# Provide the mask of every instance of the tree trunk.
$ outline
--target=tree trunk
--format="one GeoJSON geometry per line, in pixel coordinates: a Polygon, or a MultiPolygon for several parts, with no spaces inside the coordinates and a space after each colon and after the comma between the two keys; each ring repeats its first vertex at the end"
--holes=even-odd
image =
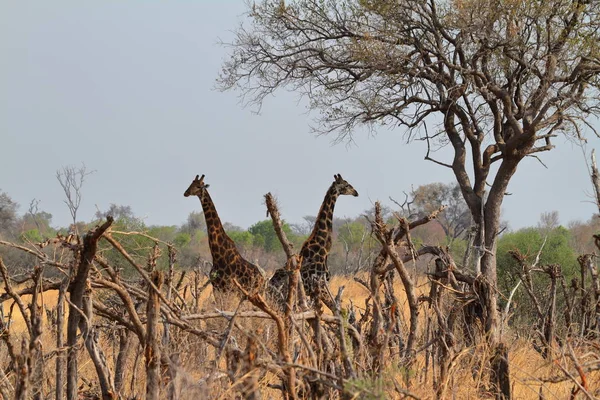
{"type": "Polygon", "coordinates": [[[84,339],[85,346],[95,367],[103,400],[110,400],[118,398],[115,391],[113,382],[106,358],[98,342],[98,334],[92,322],[93,317],[92,294],[92,288],[87,284],[83,300],[83,309],[84,317],[80,319],[80,330],[84,339]]]}
{"type": "MultiPolygon", "coordinates": [[[[158,294],[151,286],[149,289],[149,299],[147,305],[147,334],[145,348],[146,378],[146,399],[151,400],[158,400],[160,393],[160,351],[158,333],[158,322],[160,314],[160,299],[158,294]]],[[[157,289],[160,290],[163,280],[163,274],[159,271],[153,271],[152,276],[152,280],[157,289]]]]}
{"type": "Polygon", "coordinates": [[[119,333],[119,347],[117,359],[115,365],[115,377],[114,379],[115,391],[117,394],[121,394],[123,388],[126,366],[131,346],[133,335],[130,330],[124,330],[119,333]]]}
{"type": "Polygon", "coordinates": [[[30,373],[28,365],[28,349],[27,342],[26,338],[23,338],[21,344],[21,353],[16,356],[16,368],[15,391],[14,400],[29,400],[29,377],[30,373]]]}
{"type": "MultiPolygon", "coordinates": [[[[481,278],[479,283],[481,287],[480,297],[484,311],[484,327],[490,344],[494,346],[499,343],[500,321],[497,306],[497,282],[496,251],[497,237],[499,233],[501,207],[510,179],[516,171],[518,164],[522,157],[515,155],[511,156],[506,155],[498,170],[491,189],[486,200],[483,194],[477,197],[475,203],[471,197],[470,209],[474,220],[478,226],[477,236],[475,241],[475,246],[479,253],[481,278]],[[477,206],[483,204],[483,208],[477,206]]],[[[470,198],[465,198],[468,202],[470,198]]]]}
{"type": "Polygon", "coordinates": [[[491,363],[491,381],[496,390],[495,396],[496,400],[507,400],[511,399],[511,392],[509,368],[508,355],[508,349],[503,343],[499,343],[495,348],[491,363]]]}
{"type": "Polygon", "coordinates": [[[556,305],[557,285],[557,281],[560,277],[562,272],[559,265],[551,265],[544,268],[545,272],[550,276],[551,282],[550,295],[548,309],[546,313],[543,328],[544,332],[545,346],[543,353],[544,358],[549,359],[553,359],[552,353],[555,334],[555,323],[556,305]]]}
{"type": "Polygon", "coordinates": [[[476,283],[481,303],[483,309],[484,327],[486,333],[490,344],[494,345],[498,343],[500,339],[499,334],[499,317],[497,308],[496,267],[496,254],[492,255],[488,253],[483,255],[481,259],[481,269],[482,267],[481,278],[476,283]]]}
{"type": "Polygon", "coordinates": [[[88,275],[97,250],[97,243],[100,238],[113,222],[113,218],[109,216],[104,224],[89,232],[84,236],[83,245],[80,256],[79,264],[76,269],[75,276],[69,287],[70,302],[67,329],[67,346],[68,350],[67,361],[67,400],[77,400],[78,365],[77,360],[77,335],[78,329],[82,315],[83,301],[88,275]]]}
{"type": "Polygon", "coordinates": [[[512,154],[507,151],[496,175],[490,191],[486,200],[483,192],[478,196],[465,196],[474,220],[478,226],[475,242],[476,254],[479,254],[479,268],[480,275],[474,284],[483,309],[483,323],[489,345],[494,355],[491,361],[491,383],[497,399],[511,399],[508,365],[508,351],[505,345],[501,343],[500,332],[500,320],[497,305],[498,290],[497,285],[496,248],[500,225],[501,207],[510,180],[523,156],[513,150],[512,154]]]}
{"type": "Polygon", "coordinates": [[[36,266],[33,273],[33,279],[36,289],[33,294],[31,300],[30,308],[31,330],[30,334],[29,355],[30,385],[32,390],[32,398],[35,400],[42,400],[44,397],[43,393],[44,375],[44,367],[42,341],[41,338],[43,332],[42,323],[41,306],[38,306],[38,299],[40,284],[43,272],[42,267],[36,266]]]}
{"type": "MultiPolygon", "coordinates": [[[[169,266],[167,278],[165,283],[167,288],[167,293],[166,298],[168,302],[171,302],[172,296],[172,288],[173,284],[174,270],[176,259],[176,249],[172,246],[168,246],[168,254],[169,266]]],[[[170,328],[169,323],[165,320],[163,323],[163,331],[162,344],[163,348],[168,349],[170,340],[170,328]]]]}
{"type": "Polygon", "coordinates": [[[56,345],[58,350],[56,361],[56,379],[55,396],[56,400],[60,400],[64,399],[65,387],[65,375],[66,371],[65,366],[65,354],[63,349],[64,343],[65,304],[65,295],[69,281],[68,277],[64,278],[59,289],[59,294],[56,309],[56,345]]]}

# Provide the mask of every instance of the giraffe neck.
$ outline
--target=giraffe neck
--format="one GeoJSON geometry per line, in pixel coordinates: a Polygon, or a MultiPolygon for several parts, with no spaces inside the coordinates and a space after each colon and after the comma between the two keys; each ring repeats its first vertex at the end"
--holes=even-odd
{"type": "Polygon", "coordinates": [[[336,201],[339,196],[333,185],[328,189],[316,219],[314,227],[310,237],[315,241],[324,245],[328,249],[331,245],[331,238],[333,226],[332,225],[333,215],[336,201]]]}
{"type": "Polygon", "coordinates": [[[207,191],[205,191],[204,196],[199,196],[202,206],[207,227],[209,247],[213,258],[213,263],[216,264],[225,254],[224,250],[234,251],[237,255],[238,251],[234,243],[225,232],[213,202],[207,191]]]}

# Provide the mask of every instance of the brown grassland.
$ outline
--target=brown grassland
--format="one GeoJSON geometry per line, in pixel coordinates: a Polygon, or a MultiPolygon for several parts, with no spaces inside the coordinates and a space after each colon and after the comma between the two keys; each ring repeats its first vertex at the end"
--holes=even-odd
{"type": "MultiPolygon", "coordinates": [[[[571,399],[576,378],[565,379],[563,367],[572,365],[565,356],[558,353],[552,360],[546,359],[532,347],[528,338],[515,337],[509,328],[504,334],[504,339],[508,344],[513,399],[571,399]]],[[[237,397],[235,384],[223,384],[208,388],[205,381],[211,369],[211,362],[215,357],[215,350],[201,340],[174,334],[172,349],[180,355],[182,373],[179,374],[180,399],[196,399],[207,398],[224,399],[237,397]]],[[[420,350],[408,372],[390,362],[384,365],[384,371],[379,380],[372,382],[357,382],[356,387],[365,386],[365,392],[358,391],[358,398],[408,398],[394,390],[394,382],[405,382],[413,398],[431,399],[436,397],[431,372],[426,372],[425,352],[420,350]]],[[[490,399],[490,395],[481,390],[485,377],[478,363],[490,355],[483,344],[478,347],[466,348],[454,356],[450,366],[445,398],[460,399],[490,399]],[[477,353],[481,357],[472,357],[477,353]]],[[[129,359],[125,376],[124,398],[144,398],[145,388],[144,357],[143,350],[139,347],[129,359]]],[[[351,300],[359,311],[368,297],[368,291],[351,277],[334,276],[331,283],[332,292],[336,293],[341,286],[345,287],[343,305],[348,306],[351,300]]],[[[245,320],[240,322],[240,328],[254,330],[266,348],[272,348],[276,338],[274,325],[265,318],[258,321],[245,320]]],[[[94,367],[83,347],[79,352],[79,373],[83,382],[82,387],[88,387],[92,393],[96,387],[96,377],[94,367]]],[[[269,386],[278,384],[278,378],[270,373],[262,374],[258,383],[262,398],[281,398],[280,391],[269,386]]],[[[10,328],[11,340],[16,346],[21,336],[26,335],[26,327],[17,307],[14,307],[10,328]]],[[[115,362],[118,350],[116,338],[103,335],[100,342],[110,364],[115,362]]],[[[44,352],[48,353],[55,349],[55,336],[52,327],[45,326],[41,341],[44,352]]],[[[592,397],[600,393],[600,371],[587,374],[588,391],[592,397]]],[[[201,310],[214,311],[215,306],[210,285],[201,295],[199,303],[201,310]]],[[[583,346],[576,348],[579,361],[584,363],[598,354],[600,349],[596,344],[595,348],[583,346]]],[[[46,393],[50,393],[54,379],[54,361],[50,356],[45,363],[46,393]]],[[[40,305],[51,310],[57,302],[58,291],[45,291],[40,299],[40,305]]],[[[226,329],[226,324],[221,320],[207,320],[194,322],[199,329],[226,329]]],[[[396,279],[395,287],[405,320],[409,319],[409,312],[402,286],[396,279]]],[[[426,278],[422,276],[417,286],[420,292],[426,292],[429,286],[426,278]]],[[[9,315],[13,302],[7,301],[2,304],[5,315],[9,315]]],[[[1,348],[0,358],[5,366],[7,358],[6,348],[1,348]]],[[[230,335],[237,340],[242,340],[242,334],[236,329],[230,335]]],[[[226,369],[225,358],[221,357],[219,368],[226,369]]],[[[21,296],[25,303],[30,302],[30,296],[21,296]]],[[[427,305],[422,305],[422,312],[427,313],[427,305]]],[[[43,320],[46,325],[48,320],[44,314],[43,320]]],[[[418,335],[424,335],[423,327],[418,335]]]]}

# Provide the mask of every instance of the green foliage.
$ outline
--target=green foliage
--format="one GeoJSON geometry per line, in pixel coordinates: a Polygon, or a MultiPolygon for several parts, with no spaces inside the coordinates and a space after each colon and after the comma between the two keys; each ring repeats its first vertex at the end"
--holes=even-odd
{"type": "Polygon", "coordinates": [[[178,227],[174,225],[170,226],[153,226],[148,229],[148,234],[153,237],[166,242],[174,242],[177,235],[178,227]]]}
{"type": "Polygon", "coordinates": [[[38,229],[31,229],[21,234],[21,240],[24,242],[40,243],[44,240],[42,235],[41,234],[38,229]]]}
{"type": "Polygon", "coordinates": [[[458,263],[462,262],[466,252],[468,244],[468,240],[458,238],[454,239],[447,237],[448,245],[450,249],[450,253],[453,259],[458,263]]]}
{"type": "MultiPolygon", "coordinates": [[[[504,234],[498,241],[497,259],[498,271],[501,277],[518,267],[517,263],[508,252],[512,250],[517,250],[527,257],[528,262],[533,263],[544,241],[545,236],[541,230],[534,228],[525,228],[515,232],[504,234]]],[[[561,265],[565,277],[569,278],[577,271],[577,256],[570,244],[570,232],[565,228],[560,226],[556,228],[548,231],[546,241],[538,265],[558,264],[561,265]]]]}
{"type": "MultiPolygon", "coordinates": [[[[266,252],[270,253],[283,250],[272,224],[272,220],[263,220],[251,226],[247,231],[253,235],[253,244],[258,247],[262,247],[266,252]]],[[[291,228],[287,223],[283,222],[283,230],[286,234],[289,240],[296,244],[298,237],[293,233],[291,228]]]]}
{"type": "MultiPolygon", "coordinates": [[[[525,228],[515,232],[505,234],[498,240],[497,260],[499,289],[506,295],[516,286],[520,279],[521,267],[508,251],[517,251],[525,257],[525,263],[529,266],[535,263],[537,255],[543,245],[539,260],[536,269],[531,272],[532,285],[535,296],[542,305],[547,304],[549,300],[550,277],[546,273],[539,271],[542,267],[553,264],[557,264],[561,266],[563,274],[567,282],[576,275],[577,267],[576,253],[570,245],[571,233],[561,225],[553,229],[525,228]]],[[[539,323],[537,312],[529,295],[522,285],[514,294],[513,303],[514,313],[511,318],[510,323],[517,329],[523,329],[528,333],[533,325],[539,323]]],[[[557,299],[557,310],[565,309],[564,298],[560,294],[557,299]]],[[[500,296],[500,304],[505,303],[506,296],[500,296]]]]}
{"type": "MultiPolygon", "coordinates": [[[[121,213],[121,217],[115,220],[112,226],[113,231],[130,232],[142,232],[149,236],[130,234],[125,235],[115,234],[113,236],[136,261],[140,266],[147,266],[148,257],[155,243],[151,237],[167,242],[174,241],[177,230],[177,226],[154,226],[147,228],[141,219],[137,218],[131,213],[121,213]]],[[[137,273],[131,265],[123,258],[121,254],[110,245],[101,241],[101,253],[113,267],[120,269],[125,277],[135,276],[137,273]]],[[[157,264],[157,269],[166,269],[167,257],[160,257],[157,264]]],[[[163,249],[163,254],[166,254],[166,249],[163,249]]]]}
{"type": "Polygon", "coordinates": [[[19,206],[18,203],[14,202],[10,196],[4,192],[0,192],[0,234],[3,232],[9,232],[13,230],[17,219],[17,215],[16,213],[19,206]]]}
{"type": "MultiPolygon", "coordinates": [[[[140,219],[134,216],[122,216],[115,219],[112,226],[112,230],[125,231],[142,231],[146,229],[144,222],[140,219]]],[[[106,219],[104,217],[99,219],[106,219]]]]}
{"type": "Polygon", "coordinates": [[[357,221],[348,222],[338,228],[338,240],[344,244],[344,247],[347,247],[351,251],[360,249],[361,245],[367,245],[372,244],[373,239],[370,234],[370,230],[364,224],[357,221]]]}
{"type": "Polygon", "coordinates": [[[254,242],[254,238],[252,234],[248,231],[230,231],[226,234],[233,240],[238,248],[249,248],[253,246],[254,242]]]}
{"type": "Polygon", "coordinates": [[[177,247],[175,248],[181,248],[185,247],[191,242],[192,238],[190,234],[189,233],[181,232],[176,235],[173,241],[174,245],[177,247]]]}
{"type": "MultiPolygon", "coordinates": [[[[132,258],[140,265],[144,267],[147,265],[148,257],[155,243],[154,241],[147,237],[139,235],[125,235],[113,234],[114,238],[118,241],[132,258]]],[[[100,240],[100,252],[110,265],[122,271],[123,276],[130,277],[138,275],[133,266],[125,260],[123,256],[109,244],[100,240]]],[[[160,262],[159,269],[165,268],[164,267],[166,257],[160,257],[160,262]]]]}
{"type": "Polygon", "coordinates": [[[34,213],[27,213],[23,215],[21,220],[20,225],[27,227],[31,227],[35,226],[39,230],[41,234],[48,236],[53,236],[53,229],[51,228],[52,214],[43,211],[39,211],[34,213]]]}

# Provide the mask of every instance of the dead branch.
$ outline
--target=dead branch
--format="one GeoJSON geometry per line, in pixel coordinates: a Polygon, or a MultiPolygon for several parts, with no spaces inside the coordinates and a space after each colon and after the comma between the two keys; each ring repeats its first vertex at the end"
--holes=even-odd
{"type": "Polygon", "coordinates": [[[154,290],[159,297],[162,303],[171,309],[172,305],[167,300],[160,290],[155,286],[151,278],[147,273],[129,254],[123,247],[120,243],[113,238],[109,232],[108,234],[103,236],[118,252],[122,254],[125,259],[135,268],[142,277],[147,284],[154,290]]]}
{"type": "MultiPolygon", "coordinates": [[[[25,252],[35,257],[40,260],[40,262],[50,266],[54,266],[60,269],[64,269],[67,267],[63,264],[55,261],[48,258],[46,254],[36,249],[34,250],[25,246],[2,240],[0,240],[0,245],[2,245],[20,250],[25,252]]],[[[63,239],[59,239],[57,242],[63,243],[63,239]]]]}
{"type": "Polygon", "coordinates": [[[69,296],[69,313],[67,327],[67,346],[69,350],[67,356],[67,400],[77,400],[78,362],[75,348],[77,343],[77,333],[82,315],[79,311],[83,308],[83,299],[86,288],[86,284],[96,253],[98,241],[110,226],[113,222],[113,218],[109,216],[104,224],[88,232],[83,239],[83,247],[79,256],[79,261],[75,275],[68,288],[69,296]]]}
{"type": "MultiPolygon", "coordinates": [[[[284,320],[271,308],[267,304],[259,293],[249,294],[235,279],[234,282],[251,303],[266,313],[275,321],[278,334],[278,352],[284,364],[292,364],[292,358],[289,351],[288,337],[288,330],[285,325],[284,320]]],[[[293,400],[297,399],[296,382],[296,375],[294,367],[289,366],[285,366],[284,370],[287,380],[287,391],[289,398],[293,400]]]]}
{"type": "Polygon", "coordinates": [[[591,178],[594,189],[594,192],[596,196],[596,204],[600,212],[600,174],[597,167],[595,152],[594,148],[591,153],[591,171],[592,169],[591,178]]]}
{"type": "Polygon", "coordinates": [[[151,276],[152,282],[157,291],[153,290],[149,290],[149,300],[147,304],[147,326],[145,346],[146,384],[146,398],[150,400],[158,400],[160,393],[160,347],[158,333],[158,327],[160,312],[160,299],[158,295],[163,281],[163,274],[159,271],[153,271],[151,276]]]}
{"type": "MultiPolygon", "coordinates": [[[[58,290],[59,292],[56,308],[56,325],[55,329],[56,337],[56,343],[57,349],[63,349],[64,345],[65,308],[65,299],[66,293],[69,283],[69,277],[64,277],[60,283],[58,290]]],[[[60,351],[57,355],[55,368],[56,372],[56,382],[55,391],[56,399],[64,398],[65,389],[64,384],[66,377],[66,360],[64,351],[60,351]]]]}
{"type": "Polygon", "coordinates": [[[117,294],[123,303],[131,321],[133,328],[134,326],[133,332],[138,336],[140,343],[144,343],[146,333],[142,323],[139,318],[136,308],[127,289],[118,283],[105,280],[100,278],[97,278],[92,282],[99,287],[103,287],[111,289],[117,294]]]}
{"type": "Polygon", "coordinates": [[[43,273],[43,268],[39,266],[35,266],[32,276],[33,286],[39,289],[33,292],[29,306],[30,313],[31,331],[29,340],[28,359],[30,374],[30,383],[32,394],[34,400],[41,400],[43,397],[44,371],[44,362],[42,342],[42,335],[43,331],[42,324],[43,319],[41,313],[44,305],[38,305],[38,295],[43,303],[43,298],[39,291],[41,280],[43,273]]]}
{"type": "MultiPolygon", "coordinates": [[[[408,232],[410,225],[404,220],[397,229],[393,229],[389,230],[383,222],[380,213],[381,208],[379,202],[376,202],[375,211],[376,209],[376,219],[372,226],[373,231],[387,253],[399,274],[407,296],[410,312],[410,326],[404,356],[410,359],[414,356],[415,337],[418,323],[419,306],[413,282],[401,258],[396,251],[396,242],[400,240],[399,232],[404,232],[402,236],[408,232]]],[[[411,253],[411,259],[413,258],[411,253]]]]}
{"type": "MultiPolygon", "coordinates": [[[[1,257],[0,258],[0,273],[4,281],[4,285],[7,295],[14,300],[18,307],[22,315],[26,325],[28,331],[31,336],[32,333],[32,328],[30,316],[25,305],[20,296],[13,288],[11,284],[11,280],[8,274],[7,269],[1,257]]],[[[37,292],[37,288],[34,284],[32,294],[37,292]]]]}
{"type": "Polygon", "coordinates": [[[96,370],[102,395],[102,400],[108,400],[117,399],[117,395],[114,386],[114,382],[104,354],[99,344],[99,339],[97,330],[93,324],[93,309],[92,289],[88,280],[83,298],[82,310],[86,317],[79,320],[79,327],[84,340],[85,346],[96,370]]]}
{"type": "Polygon", "coordinates": [[[265,202],[267,209],[267,214],[271,216],[273,225],[278,238],[283,247],[287,257],[286,269],[290,272],[288,286],[288,292],[286,298],[286,318],[288,318],[293,309],[294,302],[296,291],[298,292],[298,302],[303,310],[307,310],[307,305],[306,296],[302,279],[299,272],[302,264],[302,258],[294,251],[292,243],[288,240],[284,231],[276,201],[270,192],[265,195],[265,202]]]}
{"type": "Polygon", "coordinates": [[[267,215],[271,216],[274,228],[277,235],[282,245],[288,259],[294,255],[293,244],[288,240],[286,235],[283,229],[283,225],[281,221],[276,201],[271,193],[267,193],[264,197],[265,197],[265,203],[267,207],[267,215]]]}

